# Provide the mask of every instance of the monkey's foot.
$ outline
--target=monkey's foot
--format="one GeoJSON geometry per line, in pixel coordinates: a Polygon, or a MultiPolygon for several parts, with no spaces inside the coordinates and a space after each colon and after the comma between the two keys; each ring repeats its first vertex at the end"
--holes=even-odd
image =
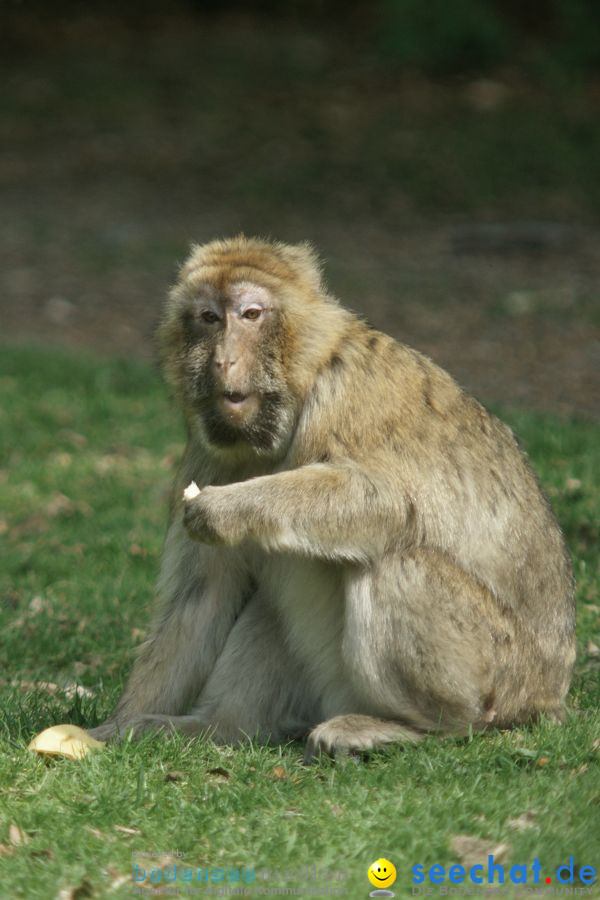
{"type": "Polygon", "coordinates": [[[152,721],[154,717],[143,715],[120,719],[110,718],[100,725],[88,730],[88,734],[97,740],[109,742],[116,742],[124,740],[130,737],[136,738],[145,732],[152,730],[157,731],[160,727],[164,727],[164,723],[158,724],[152,721]]]}
{"type": "Polygon", "coordinates": [[[153,732],[162,732],[169,733],[178,732],[189,736],[208,735],[211,729],[206,723],[194,716],[177,716],[143,714],[119,719],[111,718],[95,728],[87,730],[89,734],[97,740],[108,741],[116,741],[131,737],[137,738],[146,733],[153,732]]]}
{"type": "Polygon", "coordinates": [[[100,725],[90,729],[86,729],[88,734],[95,739],[101,741],[108,741],[117,739],[124,736],[120,732],[119,724],[113,719],[108,719],[100,725]]]}
{"type": "Polygon", "coordinates": [[[414,743],[422,739],[423,735],[409,727],[396,722],[362,715],[353,714],[337,716],[318,725],[309,733],[304,759],[305,764],[313,762],[324,754],[337,756],[368,751],[392,742],[405,743],[414,743]]]}

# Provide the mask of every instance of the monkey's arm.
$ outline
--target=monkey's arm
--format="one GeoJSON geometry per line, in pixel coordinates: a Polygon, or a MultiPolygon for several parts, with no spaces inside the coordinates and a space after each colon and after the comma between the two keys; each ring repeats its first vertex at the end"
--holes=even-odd
{"type": "Polygon", "coordinates": [[[343,559],[365,562],[383,552],[392,535],[407,537],[406,526],[411,516],[412,506],[408,497],[396,484],[394,490],[381,473],[369,472],[352,463],[336,465],[316,463],[291,470],[227,485],[206,487],[194,498],[185,502],[184,523],[192,537],[202,542],[235,545],[246,539],[254,540],[267,550],[287,550],[330,559],[343,559]]]}

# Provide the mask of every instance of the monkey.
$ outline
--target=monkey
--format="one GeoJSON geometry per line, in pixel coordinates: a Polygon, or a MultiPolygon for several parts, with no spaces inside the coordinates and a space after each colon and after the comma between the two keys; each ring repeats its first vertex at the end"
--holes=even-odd
{"type": "Polygon", "coordinates": [[[492,415],[429,358],[376,329],[345,307],[325,288],[320,260],[309,244],[291,245],[242,236],[194,246],[167,300],[158,332],[163,371],[186,424],[187,443],[175,478],[157,591],[158,606],[150,637],[142,647],[116,710],[91,733],[99,739],[171,730],[233,744],[252,738],[271,743],[306,738],[306,761],[419,741],[426,734],[459,736],[493,727],[512,727],[543,716],[561,722],[575,656],[574,580],[563,536],[526,457],[509,428],[492,415]]]}

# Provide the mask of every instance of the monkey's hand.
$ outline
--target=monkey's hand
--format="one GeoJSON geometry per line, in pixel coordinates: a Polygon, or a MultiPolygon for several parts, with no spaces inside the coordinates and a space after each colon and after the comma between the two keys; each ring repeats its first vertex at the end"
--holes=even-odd
{"type": "Polygon", "coordinates": [[[224,486],[206,486],[194,496],[184,495],[184,524],[191,538],[203,543],[233,545],[242,541],[248,533],[236,501],[234,484],[224,486]]]}

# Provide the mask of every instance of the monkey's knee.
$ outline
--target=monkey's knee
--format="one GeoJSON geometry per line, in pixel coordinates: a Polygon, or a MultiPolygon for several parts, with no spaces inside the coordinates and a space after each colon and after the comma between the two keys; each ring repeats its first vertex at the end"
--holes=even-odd
{"type": "Polygon", "coordinates": [[[318,725],[309,733],[304,759],[307,764],[313,762],[323,755],[340,756],[369,751],[393,742],[398,743],[411,744],[421,740],[423,735],[413,729],[398,722],[361,715],[350,714],[337,716],[318,725]]]}

